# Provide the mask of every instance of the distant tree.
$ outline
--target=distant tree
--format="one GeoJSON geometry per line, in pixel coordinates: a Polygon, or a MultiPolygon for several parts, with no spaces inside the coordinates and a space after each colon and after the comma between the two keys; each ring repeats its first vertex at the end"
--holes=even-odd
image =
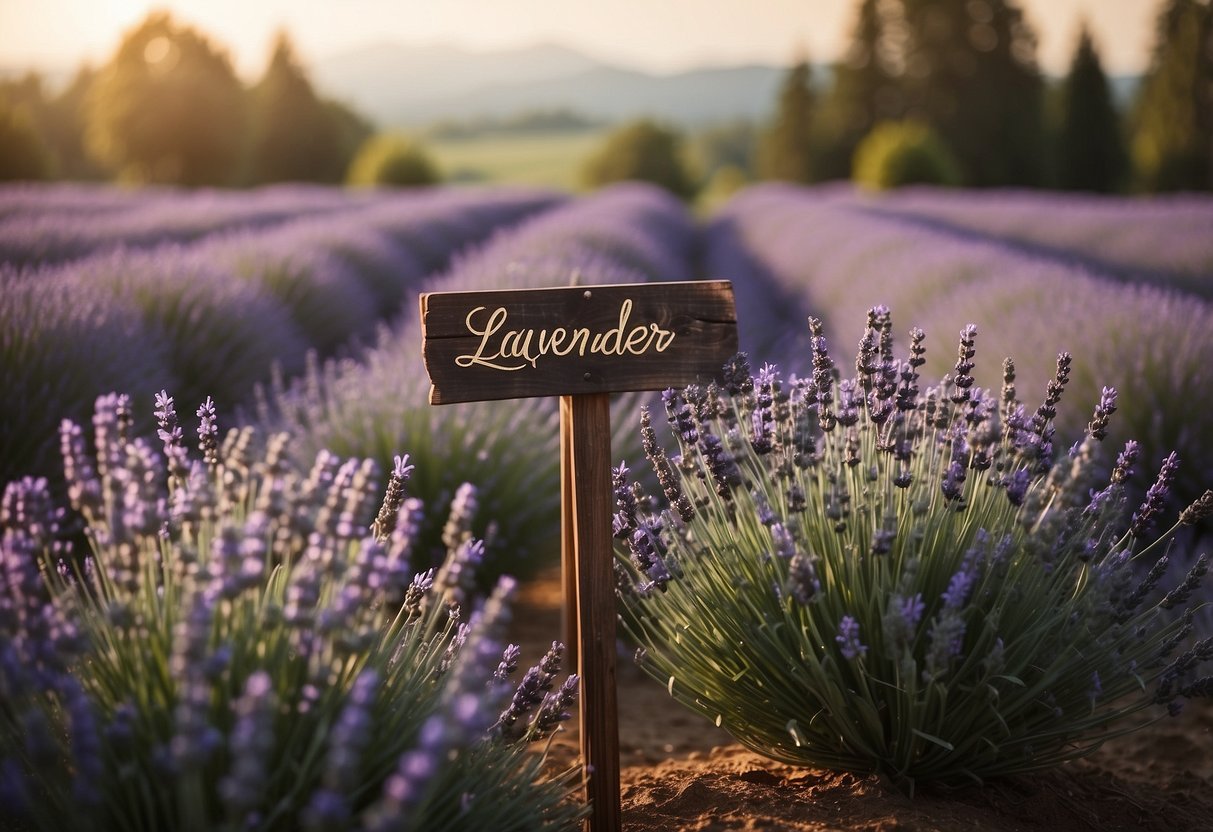
{"type": "Polygon", "coordinates": [[[727,168],[732,170],[731,176],[738,172],[748,176],[754,174],[759,132],[755,124],[747,120],[740,119],[707,126],[691,135],[690,140],[693,154],[706,178],[710,178],[718,169],[727,168]]]}
{"type": "Polygon", "coordinates": [[[353,158],[346,179],[348,184],[359,186],[386,186],[413,187],[437,184],[441,179],[437,167],[420,144],[404,136],[392,134],[378,134],[366,140],[353,158]]]}
{"type": "Polygon", "coordinates": [[[696,191],[693,179],[684,160],[681,134],[643,118],[627,124],[614,131],[606,140],[602,147],[586,161],[582,171],[582,179],[588,187],[598,187],[614,182],[630,180],[645,181],[661,186],[683,199],[690,199],[696,191]]]}
{"type": "Polygon", "coordinates": [[[287,34],[281,31],[276,37],[266,72],[250,92],[251,126],[250,178],[255,183],[289,181],[340,182],[344,176],[354,152],[369,133],[369,128],[356,114],[334,102],[326,102],[317,96],[287,34]]]}
{"type": "Polygon", "coordinates": [[[859,143],[878,122],[901,118],[905,112],[905,95],[902,85],[903,68],[897,62],[905,56],[897,35],[904,36],[903,13],[900,3],[893,0],[861,0],[850,45],[843,59],[835,65],[833,83],[819,110],[821,149],[816,158],[815,179],[850,178],[852,158],[859,143]]]}
{"type": "Polygon", "coordinates": [[[13,104],[0,95],[0,181],[27,180],[41,180],[49,177],[52,165],[51,155],[47,150],[30,114],[30,108],[25,104],[13,104]]]}
{"type": "Polygon", "coordinates": [[[102,68],[90,95],[87,140],[93,153],[103,162],[117,169],[122,177],[133,181],[202,185],[231,184],[237,181],[246,142],[245,94],[227,56],[193,28],[177,24],[166,12],[154,12],[125,36],[113,58],[102,68]]]}
{"type": "Polygon", "coordinates": [[[938,134],[926,123],[913,120],[896,122],[881,122],[862,140],[857,148],[853,164],[854,178],[857,183],[873,190],[882,190],[916,184],[955,186],[961,184],[961,173],[956,160],[938,134]]]}
{"type": "Polygon", "coordinates": [[[780,90],[776,112],[773,122],[762,137],[758,150],[758,174],[759,178],[804,183],[812,182],[812,148],[811,143],[814,113],[814,95],[811,86],[811,68],[806,58],[797,61],[787,74],[780,90]]]}
{"type": "Polygon", "coordinates": [[[65,89],[47,103],[43,131],[47,143],[52,149],[56,159],[56,174],[58,178],[78,180],[93,180],[107,178],[109,173],[88,151],[85,140],[89,95],[98,74],[96,70],[86,64],[79,68],[65,89]]]}
{"type": "Polygon", "coordinates": [[[40,75],[31,72],[17,78],[0,81],[0,180],[37,180],[49,178],[54,168],[54,159],[46,143],[44,124],[47,105],[40,75]]]}
{"type": "Polygon", "coordinates": [[[1064,189],[1114,193],[1123,186],[1127,165],[1127,158],[1119,115],[1115,107],[1096,47],[1088,28],[1084,23],[1062,92],[1062,121],[1060,125],[1057,182],[1064,189]]]}
{"type": "Polygon", "coordinates": [[[1046,137],[1043,120],[1043,81],[1035,61],[1036,38],[1014,0],[902,0],[906,35],[903,60],[908,113],[928,121],[958,156],[968,183],[975,186],[1041,185],[1045,174],[1046,137]]]}
{"type": "Polygon", "coordinates": [[[1151,66],[1143,83],[1135,111],[1132,150],[1135,176],[1140,186],[1149,191],[1192,190],[1213,190],[1213,6],[1206,0],[1167,0],[1159,14],[1151,66]]]}

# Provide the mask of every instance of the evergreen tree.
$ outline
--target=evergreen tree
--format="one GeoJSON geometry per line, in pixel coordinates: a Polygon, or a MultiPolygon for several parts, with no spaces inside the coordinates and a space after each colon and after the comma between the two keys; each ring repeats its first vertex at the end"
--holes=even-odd
{"type": "Polygon", "coordinates": [[[267,71],[251,92],[252,120],[251,178],[256,183],[291,181],[340,182],[356,148],[370,131],[353,126],[360,120],[337,105],[323,101],[317,96],[286,33],[280,32],[276,38],[267,71]]]}
{"type": "Polygon", "coordinates": [[[860,142],[880,122],[900,119],[906,112],[899,67],[895,63],[898,53],[896,34],[905,30],[897,26],[902,9],[896,0],[861,0],[851,43],[843,60],[835,66],[833,84],[820,112],[823,133],[822,148],[816,159],[815,179],[850,178],[853,155],[860,142]]]}
{"type": "Polygon", "coordinates": [[[758,174],[761,178],[803,183],[813,181],[811,135],[814,105],[811,85],[811,70],[807,60],[801,59],[788,72],[781,89],[774,122],[762,138],[758,155],[758,174]]]}
{"type": "Polygon", "coordinates": [[[1094,41],[1085,23],[1062,92],[1062,120],[1060,134],[1058,184],[1065,189],[1112,193],[1122,187],[1127,159],[1119,119],[1094,41]]]}
{"type": "Polygon", "coordinates": [[[28,105],[11,103],[6,97],[0,95],[0,181],[29,180],[40,180],[48,177],[51,170],[51,158],[35,125],[28,105]]]}
{"type": "Polygon", "coordinates": [[[237,182],[246,139],[244,91],[233,70],[227,55],[194,29],[178,24],[166,12],[154,12],[124,37],[115,55],[101,71],[89,97],[87,139],[92,152],[128,180],[189,185],[219,185],[237,182]]]}
{"type": "Polygon", "coordinates": [[[53,152],[48,146],[45,127],[46,122],[47,104],[41,76],[33,71],[16,78],[0,80],[0,180],[37,180],[49,178],[54,170],[53,152]]]}
{"type": "Polygon", "coordinates": [[[1014,0],[902,0],[907,31],[904,62],[909,113],[927,120],[959,158],[967,182],[975,186],[1036,185],[1043,183],[1046,142],[1043,120],[1043,81],[1035,62],[1035,36],[1014,0]]]}
{"type": "Polygon", "coordinates": [[[1132,151],[1136,177],[1140,186],[1151,191],[1213,189],[1213,6],[1206,0],[1168,0],[1159,15],[1152,61],[1137,103],[1132,151]]]}

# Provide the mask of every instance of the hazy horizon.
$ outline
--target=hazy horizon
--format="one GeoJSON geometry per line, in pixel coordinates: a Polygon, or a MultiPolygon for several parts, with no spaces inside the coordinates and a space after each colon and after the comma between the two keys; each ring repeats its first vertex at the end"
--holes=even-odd
{"type": "MultiPolygon", "coordinates": [[[[339,4],[323,0],[208,0],[0,0],[0,69],[63,73],[87,62],[97,66],[109,59],[124,34],[155,8],[167,9],[179,20],[197,28],[227,49],[238,72],[248,80],[261,73],[275,32],[285,28],[308,64],[385,41],[408,46],[448,45],[479,51],[558,43],[599,60],[653,72],[668,73],[705,65],[786,64],[800,52],[817,62],[835,61],[849,42],[854,23],[856,0],[665,0],[623,0],[571,4],[548,0],[515,0],[508,4],[483,0],[448,0],[440,5],[420,0],[352,0],[339,4]]],[[[1065,72],[1077,38],[1079,21],[1085,17],[1097,40],[1106,71],[1113,74],[1134,74],[1146,69],[1160,0],[1019,0],[1038,37],[1038,61],[1046,73],[1065,72]]]]}

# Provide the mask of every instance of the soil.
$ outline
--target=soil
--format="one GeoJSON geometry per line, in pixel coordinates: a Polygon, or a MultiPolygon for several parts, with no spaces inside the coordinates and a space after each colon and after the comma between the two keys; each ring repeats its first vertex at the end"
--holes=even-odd
{"type": "MultiPolygon", "coordinates": [[[[677,703],[623,655],[617,668],[622,812],[624,832],[783,830],[794,832],[921,832],[938,831],[1019,832],[1090,830],[1101,832],[1213,830],[1213,701],[1188,701],[1183,713],[1107,743],[1093,755],[1038,774],[1010,777],[965,789],[919,788],[912,799],[878,778],[777,763],[744,749],[727,733],[677,703]]],[[[548,572],[522,586],[516,607],[513,638],[522,645],[524,667],[536,661],[553,640],[563,640],[559,573],[548,572]]],[[[550,753],[555,766],[576,763],[578,743],[575,717],[557,737],[550,753]]]]}

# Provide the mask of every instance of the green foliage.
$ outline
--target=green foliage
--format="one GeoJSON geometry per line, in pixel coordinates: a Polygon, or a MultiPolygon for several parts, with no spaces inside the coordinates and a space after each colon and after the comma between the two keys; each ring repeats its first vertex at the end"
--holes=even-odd
{"type": "Polygon", "coordinates": [[[882,7],[887,11],[890,5],[884,0],[862,0],[859,5],[851,43],[842,61],[834,67],[834,80],[819,109],[820,133],[824,136],[816,161],[816,179],[821,180],[851,178],[852,161],[856,147],[878,122],[902,118],[904,114],[904,95],[896,62],[897,44],[886,29],[882,7]]]}
{"type": "Polygon", "coordinates": [[[1137,101],[1131,150],[1137,184],[1148,191],[1213,190],[1213,6],[1200,0],[1168,0],[1158,16],[1155,47],[1150,68],[1137,101]]]}
{"type": "Polygon", "coordinates": [[[1058,185],[1065,189],[1113,193],[1121,188],[1127,171],[1127,155],[1122,135],[1121,124],[1094,42],[1088,29],[1084,25],[1063,90],[1063,111],[1060,135],[1058,185]]]}
{"type": "Polygon", "coordinates": [[[599,150],[586,160],[582,169],[582,180],[587,187],[598,188],[615,182],[634,181],[648,182],[662,187],[682,199],[691,199],[696,189],[683,155],[682,138],[678,132],[649,120],[641,119],[622,126],[609,135],[599,150]]]}
{"type": "MultiPolygon", "coordinates": [[[[1055,462],[1052,420],[1071,371],[1069,355],[1061,355],[1044,404],[1028,416],[1008,380],[1000,396],[974,386],[975,326],[963,330],[955,370],[936,387],[919,390],[925,333],[913,329],[908,361],[894,357],[888,310],[872,309],[852,376],[839,380],[814,319],[812,374],[788,383],[769,365],[752,377],[742,357],[725,368],[724,389],[693,387],[664,394],[676,448],[666,452],[643,413],[640,433],[666,497],[659,503],[633,487],[622,469],[615,476],[622,606],[626,630],[641,644],[641,666],[686,706],[721,725],[750,749],[788,763],[886,775],[906,787],[927,780],[968,781],[1047,767],[1088,753],[1107,739],[1142,726],[1129,717],[1160,703],[1177,709],[1180,697],[1208,696],[1213,684],[1196,676],[1199,662],[1213,660],[1213,639],[1174,655],[1192,631],[1195,606],[1182,612],[1208,566],[1203,555],[1168,593],[1160,589],[1179,524],[1158,538],[1152,533],[1176,470],[1173,456],[1167,460],[1146,502],[1128,519],[1124,511],[1124,484],[1135,466],[1136,446],[1126,445],[1109,483],[1096,473],[1108,419],[1116,408],[1116,391],[1104,390],[1084,437],[1055,462]]],[[[1191,524],[1213,514],[1213,492],[1208,492],[1179,519],[1191,524]]]]}
{"type": "Polygon", "coordinates": [[[781,88],[774,122],[762,137],[758,155],[758,174],[761,178],[808,184],[813,178],[811,138],[814,115],[814,98],[811,86],[811,70],[807,60],[800,60],[790,70],[781,88]]]}
{"type": "Polygon", "coordinates": [[[1043,183],[1047,150],[1043,108],[1043,82],[1035,62],[1035,36],[1014,0],[870,0],[861,4],[852,47],[837,74],[836,86],[823,109],[823,175],[841,176],[851,158],[848,152],[880,121],[911,116],[926,121],[938,132],[956,156],[966,183],[976,186],[1033,186],[1043,183]]]}
{"type": "Polygon", "coordinates": [[[314,91],[287,35],[280,32],[275,42],[269,65],[264,76],[250,92],[252,129],[250,160],[252,182],[256,184],[285,181],[305,181],[335,183],[342,181],[357,145],[369,135],[369,129],[356,115],[333,102],[322,101],[314,91]]]}
{"type": "Polygon", "coordinates": [[[7,487],[0,512],[0,559],[7,579],[0,589],[0,615],[0,682],[7,694],[0,715],[0,758],[5,762],[0,826],[35,830],[484,830],[575,830],[585,811],[574,799],[577,770],[546,776],[532,745],[558,726],[575,693],[575,678],[553,692],[561,657],[554,647],[534,674],[527,708],[510,699],[519,656],[500,641],[514,581],[503,578],[486,601],[473,598],[469,582],[481,544],[462,538],[441,570],[412,573],[409,557],[420,508],[404,494],[411,467],[398,459],[376,519],[374,464],[321,454],[310,471],[294,469],[285,459],[289,436],[272,436],[262,452],[249,430],[233,431],[220,443],[211,400],[199,409],[200,458],[190,459],[171,397],[158,396],[159,445],[129,435],[130,401],[117,395],[100,400],[94,421],[97,455],[87,455],[82,431],[70,425],[65,434],[65,465],[75,509],[84,516],[92,549],[88,562],[67,558],[56,538],[63,515],[53,508],[43,483],[26,480],[7,487]]]}
{"type": "Polygon", "coordinates": [[[165,12],[152,13],[124,38],[114,56],[100,72],[90,94],[87,123],[87,139],[92,152],[128,181],[196,185],[234,184],[238,177],[245,148],[246,124],[245,93],[232,68],[228,57],[194,29],[178,24],[165,12]]]}
{"type": "Polygon", "coordinates": [[[879,123],[857,147],[853,165],[855,182],[875,190],[881,190],[915,184],[928,184],[952,186],[960,185],[960,173],[957,163],[945,144],[931,127],[921,121],[908,121],[879,123]]]}
{"type": "Polygon", "coordinates": [[[0,181],[25,180],[40,180],[48,177],[51,170],[51,157],[40,138],[27,107],[15,106],[0,95],[0,181]]]}
{"type": "Polygon", "coordinates": [[[347,184],[363,186],[388,186],[413,187],[437,184],[441,178],[438,170],[423,146],[413,140],[403,136],[391,134],[378,134],[366,140],[351,162],[346,178],[347,184]]]}

